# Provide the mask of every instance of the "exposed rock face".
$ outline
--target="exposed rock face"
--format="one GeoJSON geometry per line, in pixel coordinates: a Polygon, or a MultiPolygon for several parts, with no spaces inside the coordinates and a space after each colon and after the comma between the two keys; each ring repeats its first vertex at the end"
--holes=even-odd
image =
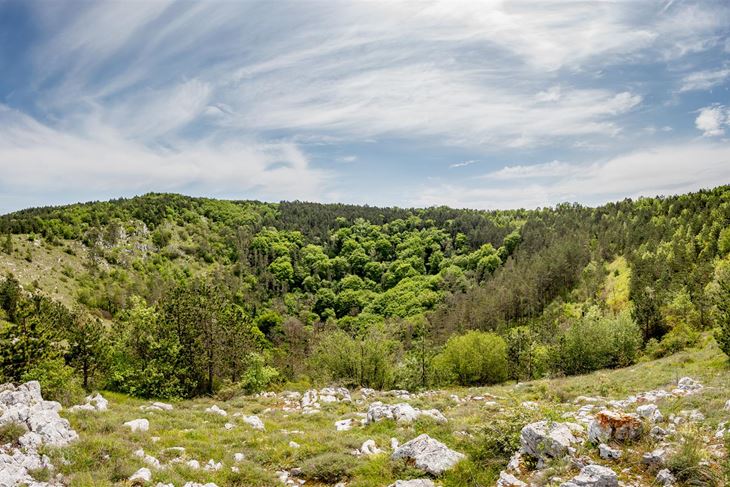
{"type": "Polygon", "coordinates": [[[561,484],[561,487],[618,487],[618,478],[615,472],[609,468],[598,465],[587,465],[581,469],[580,474],[567,482],[561,484]]]}
{"type": "Polygon", "coordinates": [[[370,405],[367,413],[366,424],[374,423],[386,419],[392,419],[400,423],[411,423],[421,416],[427,416],[440,423],[448,422],[446,418],[440,411],[435,409],[427,410],[419,410],[406,403],[401,403],[393,405],[387,405],[380,402],[375,402],[370,405]]]}
{"type": "Polygon", "coordinates": [[[56,402],[43,400],[39,383],[34,380],[16,387],[10,384],[0,385],[0,425],[15,423],[24,427],[27,431],[18,440],[19,447],[11,444],[0,446],[0,487],[26,485],[33,487],[40,487],[57,484],[53,483],[37,482],[28,474],[30,470],[45,468],[52,469],[53,467],[47,457],[36,450],[42,445],[57,446],[66,446],[79,437],[67,421],[59,416],[60,404],[56,402]]]}
{"type": "Polygon", "coordinates": [[[597,414],[589,426],[589,440],[595,443],[605,442],[610,440],[625,441],[635,440],[641,436],[643,427],[641,421],[637,415],[633,414],[628,414],[606,410],[603,410],[597,414]]]}
{"type": "Polygon", "coordinates": [[[391,456],[393,460],[401,459],[412,460],[417,468],[436,476],[452,468],[460,461],[464,458],[464,455],[450,449],[445,445],[426,434],[423,434],[407,442],[395,450],[391,456]]]}
{"type": "Polygon", "coordinates": [[[522,429],[521,434],[521,443],[523,452],[532,456],[542,461],[547,458],[560,458],[570,453],[573,449],[572,445],[580,441],[573,434],[576,425],[571,426],[567,423],[560,423],[549,421],[541,421],[529,424],[522,429]]]}

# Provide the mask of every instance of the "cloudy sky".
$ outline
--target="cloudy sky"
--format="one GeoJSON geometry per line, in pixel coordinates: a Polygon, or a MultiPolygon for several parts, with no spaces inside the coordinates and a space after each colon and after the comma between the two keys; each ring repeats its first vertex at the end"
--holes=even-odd
{"type": "Polygon", "coordinates": [[[167,1],[113,2],[0,0],[0,213],[31,206],[134,195],[154,191],[273,201],[294,199],[411,206],[446,205],[477,208],[539,207],[566,201],[596,204],[628,196],[670,194],[730,183],[730,2],[720,1],[456,1],[360,2],[346,1],[167,1]]]}

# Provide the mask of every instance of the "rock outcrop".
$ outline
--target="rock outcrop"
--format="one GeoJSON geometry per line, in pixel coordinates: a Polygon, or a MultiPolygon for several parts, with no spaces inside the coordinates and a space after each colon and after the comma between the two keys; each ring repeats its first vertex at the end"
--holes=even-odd
{"type": "Polygon", "coordinates": [[[429,417],[439,423],[443,423],[447,422],[447,418],[442,413],[436,409],[424,410],[417,409],[406,403],[401,403],[393,405],[389,405],[378,402],[374,402],[369,407],[365,423],[370,424],[386,419],[392,419],[400,423],[410,423],[422,416],[429,417]]]}
{"type": "Polygon", "coordinates": [[[618,478],[616,473],[609,468],[598,465],[588,465],[583,467],[578,475],[569,481],[561,484],[561,487],[618,487],[618,478]]]}
{"type": "Polygon", "coordinates": [[[595,415],[594,420],[590,423],[588,431],[589,440],[595,443],[600,443],[612,440],[623,442],[637,439],[641,436],[643,426],[641,421],[636,414],[628,414],[608,410],[604,410],[595,415]]]}
{"type": "Polygon", "coordinates": [[[552,421],[540,421],[538,422],[529,424],[522,429],[520,439],[523,452],[537,459],[541,462],[549,458],[560,458],[569,454],[574,450],[573,445],[580,441],[574,434],[575,431],[582,430],[582,426],[575,424],[554,422],[552,421]]]}
{"type": "Polygon", "coordinates": [[[436,476],[441,475],[443,472],[452,468],[460,461],[464,458],[464,455],[448,448],[447,446],[426,434],[422,434],[398,447],[391,456],[392,460],[405,459],[408,461],[412,461],[416,467],[426,472],[436,476]]]}

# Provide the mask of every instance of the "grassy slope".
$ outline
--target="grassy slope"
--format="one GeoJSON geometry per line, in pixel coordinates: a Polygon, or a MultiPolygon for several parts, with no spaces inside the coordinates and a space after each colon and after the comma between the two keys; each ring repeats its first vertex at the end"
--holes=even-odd
{"type": "MultiPolygon", "coordinates": [[[[440,409],[450,420],[443,426],[424,418],[407,427],[387,421],[345,432],[335,432],[333,422],[367,410],[367,404],[323,404],[321,413],[313,415],[282,412],[280,399],[238,397],[228,401],[201,399],[176,403],[173,412],[141,412],[138,407],[148,402],[106,392],[111,410],[100,413],[64,413],[82,438],[70,449],[52,453],[63,456],[71,462],[61,468],[75,486],[100,486],[122,481],[145,464],[132,453],[140,447],[162,461],[171,457],[162,450],[169,447],[186,447],[186,457],[205,463],[211,458],[224,464],[220,472],[195,471],[179,465],[152,473],[154,481],[173,482],[178,485],[190,480],[215,482],[220,486],[252,486],[277,485],[274,471],[317,464],[322,472],[336,472],[341,465],[352,474],[348,486],[385,486],[396,479],[419,476],[412,468],[389,461],[388,453],[356,459],[348,454],[370,438],[389,453],[389,438],[395,437],[402,443],[424,432],[467,454],[469,458],[441,480],[443,486],[493,485],[503,461],[494,456],[495,449],[513,450],[509,442],[522,425],[533,420],[559,417],[564,412],[578,410],[572,400],[579,395],[601,395],[611,399],[622,399],[631,394],[656,388],[671,388],[678,378],[690,375],[707,386],[701,394],[658,404],[666,417],[683,409],[699,409],[708,417],[701,425],[702,442],[707,446],[719,440],[710,440],[718,422],[730,419],[730,413],[721,408],[730,395],[730,371],[726,360],[709,336],[700,348],[679,353],[673,356],[619,370],[598,372],[589,375],[483,388],[442,391],[432,397],[410,400],[415,407],[440,409]],[[452,392],[464,397],[470,394],[494,394],[499,405],[496,409],[478,401],[455,403],[449,397],[452,392]],[[266,432],[256,432],[231,413],[259,414],[266,424],[266,432]],[[130,433],[121,423],[146,416],[152,425],[148,433],[130,433]],[[247,461],[239,465],[241,474],[231,472],[234,452],[245,452],[247,461]],[[205,413],[203,409],[215,403],[229,412],[228,418],[205,413]],[[525,400],[538,401],[540,410],[530,412],[520,405],[525,400]],[[229,431],[222,426],[231,421],[237,426],[229,431]],[[288,446],[291,439],[302,446],[298,449],[288,446]]],[[[623,459],[612,467],[625,480],[637,485],[651,485],[652,475],[640,465],[641,454],[655,447],[648,438],[628,447],[623,459]]],[[[550,466],[547,473],[567,479],[576,473],[568,464],[559,462],[550,466]]],[[[598,459],[596,447],[585,445],[580,453],[598,459]]],[[[722,463],[713,463],[715,475],[722,475],[722,463]]],[[[306,485],[328,485],[309,480],[306,485]]],[[[401,402],[389,397],[385,402],[401,402]]]]}

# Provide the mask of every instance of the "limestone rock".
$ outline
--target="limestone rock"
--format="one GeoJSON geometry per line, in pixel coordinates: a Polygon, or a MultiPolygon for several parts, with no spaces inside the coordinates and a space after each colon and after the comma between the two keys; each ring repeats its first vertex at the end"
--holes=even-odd
{"type": "Polygon", "coordinates": [[[635,440],[641,436],[643,427],[640,418],[635,414],[628,414],[607,410],[603,410],[597,414],[589,426],[588,436],[590,441],[597,443],[605,442],[610,440],[625,441],[635,440]]]}
{"type": "Polygon", "coordinates": [[[601,458],[606,459],[616,459],[621,458],[622,454],[621,450],[613,448],[603,443],[599,445],[599,454],[601,458]]]}
{"type": "Polygon", "coordinates": [[[394,460],[403,458],[409,460],[413,460],[416,467],[424,471],[433,475],[439,475],[452,468],[460,461],[464,458],[464,455],[450,449],[445,445],[426,434],[423,434],[407,442],[394,451],[391,457],[394,460]]]}
{"type": "Polygon", "coordinates": [[[216,405],[214,405],[210,407],[205,409],[205,412],[222,416],[227,416],[227,412],[216,405]]]}
{"type": "Polygon", "coordinates": [[[528,484],[518,479],[514,476],[506,472],[502,471],[499,478],[497,483],[497,487],[527,487],[528,484]]]}
{"type": "Polygon", "coordinates": [[[335,425],[336,431],[347,431],[353,428],[353,419],[345,419],[335,422],[335,425]]]}
{"type": "Polygon", "coordinates": [[[257,416],[255,415],[250,415],[252,416],[247,416],[243,418],[243,421],[249,425],[254,429],[263,431],[265,428],[264,424],[261,419],[257,416]]]}
{"type": "Polygon", "coordinates": [[[661,486],[667,487],[675,485],[676,480],[674,476],[669,469],[661,469],[657,474],[656,479],[656,483],[661,486]]]}
{"type": "Polygon", "coordinates": [[[609,468],[598,465],[588,465],[583,467],[578,475],[569,481],[561,484],[561,487],[618,487],[618,478],[615,472],[609,468]]]}
{"type": "Polygon", "coordinates": [[[434,487],[434,483],[429,479],[413,479],[409,480],[398,480],[394,483],[388,487],[434,487]]]}
{"type": "Polygon", "coordinates": [[[149,420],[142,418],[141,419],[137,419],[129,421],[124,423],[124,426],[130,428],[132,432],[147,432],[149,429],[149,420]]]}
{"type": "Polygon", "coordinates": [[[522,429],[520,439],[523,452],[543,461],[546,457],[553,458],[560,458],[570,453],[573,449],[572,445],[580,441],[573,434],[571,427],[566,423],[561,423],[549,421],[541,421],[529,424],[522,429]]]}
{"type": "Polygon", "coordinates": [[[108,408],[108,402],[101,394],[97,393],[87,396],[85,399],[85,403],[81,405],[75,405],[68,409],[72,412],[83,411],[106,411],[108,408]]]}
{"type": "Polygon", "coordinates": [[[151,471],[146,467],[141,468],[130,477],[128,480],[134,484],[146,483],[152,481],[152,475],[151,471]]]}

